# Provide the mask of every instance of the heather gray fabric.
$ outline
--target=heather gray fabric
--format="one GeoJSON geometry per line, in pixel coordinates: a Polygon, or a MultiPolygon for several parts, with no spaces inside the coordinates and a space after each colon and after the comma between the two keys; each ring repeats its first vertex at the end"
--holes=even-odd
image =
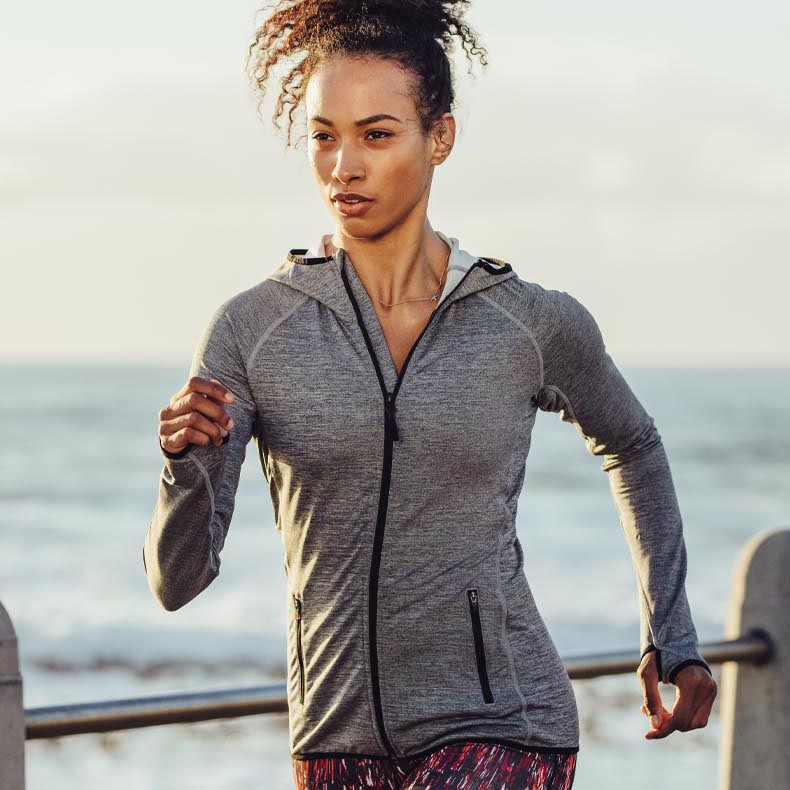
{"type": "MultiPolygon", "coordinates": [[[[640,650],[657,648],[664,682],[689,661],[703,665],[685,591],[686,557],[681,518],[665,451],[656,427],[612,361],[593,316],[574,296],[523,280],[507,263],[477,258],[441,301],[401,372],[400,383],[372,303],[344,250],[331,257],[309,257],[294,249],[271,276],[221,303],[204,329],[189,373],[219,379],[238,399],[226,407],[236,424],[221,447],[191,445],[175,457],[165,452],[157,500],[144,542],[144,559],[150,590],[167,610],[179,609],[217,577],[247,443],[254,439],[283,541],[289,616],[287,642],[290,748],[293,757],[328,753],[408,756],[459,739],[489,739],[530,749],[578,750],[578,716],[572,685],[530,591],[514,521],[537,410],[556,411],[579,430],[590,452],[601,457],[637,573],[641,619],[640,650]],[[394,408],[385,408],[386,394],[395,391],[394,408]]],[[[456,264],[466,254],[453,239],[456,264]]]]}

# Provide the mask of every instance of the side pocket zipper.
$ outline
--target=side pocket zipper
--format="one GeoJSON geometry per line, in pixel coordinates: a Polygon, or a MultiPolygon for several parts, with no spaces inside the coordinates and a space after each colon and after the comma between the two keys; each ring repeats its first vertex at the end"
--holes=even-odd
{"type": "Polygon", "coordinates": [[[488,678],[479,609],[478,588],[472,588],[467,591],[475,645],[476,660],[479,678],[481,687],[486,704],[494,702],[488,678]]]}
{"type": "Polygon", "coordinates": [[[299,666],[299,703],[304,704],[305,680],[304,660],[302,648],[302,602],[296,595],[292,595],[296,614],[296,641],[297,655],[299,666]]]}

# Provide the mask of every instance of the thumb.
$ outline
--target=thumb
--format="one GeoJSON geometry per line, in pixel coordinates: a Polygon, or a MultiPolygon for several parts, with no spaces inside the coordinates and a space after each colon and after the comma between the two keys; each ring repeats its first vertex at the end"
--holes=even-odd
{"type": "Polygon", "coordinates": [[[657,671],[646,671],[643,676],[643,680],[644,702],[642,707],[642,711],[650,720],[653,728],[659,728],[662,722],[665,709],[662,700],[659,689],[659,680],[657,671]]]}

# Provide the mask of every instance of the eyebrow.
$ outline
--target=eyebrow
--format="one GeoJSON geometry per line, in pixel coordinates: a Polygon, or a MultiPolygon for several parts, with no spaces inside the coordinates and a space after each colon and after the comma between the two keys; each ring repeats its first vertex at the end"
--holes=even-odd
{"type": "MultiPolygon", "coordinates": [[[[402,124],[404,122],[400,119],[387,113],[380,113],[355,121],[355,126],[359,127],[385,120],[392,120],[402,124]]],[[[310,120],[329,126],[335,125],[328,119],[319,115],[313,115],[310,120]]]]}

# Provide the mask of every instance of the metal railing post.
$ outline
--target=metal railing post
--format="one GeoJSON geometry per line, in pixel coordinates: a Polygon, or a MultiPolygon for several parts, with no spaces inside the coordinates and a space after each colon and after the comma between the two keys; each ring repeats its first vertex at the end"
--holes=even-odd
{"type": "Polygon", "coordinates": [[[25,713],[23,705],[22,682],[19,666],[17,638],[9,615],[0,602],[0,789],[5,790],[24,790],[25,784],[24,758],[25,740],[25,713]]]}
{"type": "Polygon", "coordinates": [[[790,635],[790,528],[762,531],[747,542],[741,551],[735,567],[725,636],[732,637],[759,630],[770,633],[773,653],[763,665],[740,662],[727,662],[721,668],[721,735],[719,755],[720,790],[755,790],[759,788],[790,788],[790,635]]]}

